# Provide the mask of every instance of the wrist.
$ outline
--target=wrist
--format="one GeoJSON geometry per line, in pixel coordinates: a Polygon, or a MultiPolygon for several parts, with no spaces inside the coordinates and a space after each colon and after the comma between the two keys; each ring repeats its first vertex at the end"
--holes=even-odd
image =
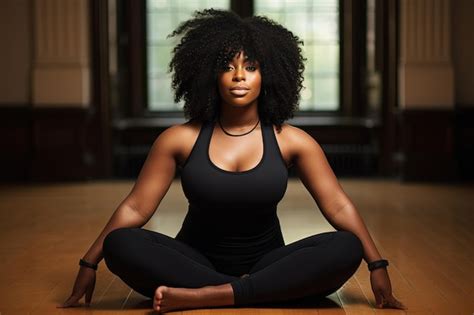
{"type": "Polygon", "coordinates": [[[373,271],[380,268],[385,268],[389,265],[388,260],[384,259],[380,259],[380,260],[373,261],[369,263],[368,262],[368,267],[369,271],[373,271]]]}

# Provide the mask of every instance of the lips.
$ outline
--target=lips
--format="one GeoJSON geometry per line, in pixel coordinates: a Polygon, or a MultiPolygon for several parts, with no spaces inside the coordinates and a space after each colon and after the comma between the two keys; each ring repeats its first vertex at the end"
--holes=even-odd
{"type": "Polygon", "coordinates": [[[232,95],[239,96],[244,96],[250,91],[247,89],[231,89],[230,92],[232,95]]]}
{"type": "Polygon", "coordinates": [[[230,88],[230,93],[236,96],[244,96],[249,92],[249,88],[244,86],[237,86],[230,88]]]}

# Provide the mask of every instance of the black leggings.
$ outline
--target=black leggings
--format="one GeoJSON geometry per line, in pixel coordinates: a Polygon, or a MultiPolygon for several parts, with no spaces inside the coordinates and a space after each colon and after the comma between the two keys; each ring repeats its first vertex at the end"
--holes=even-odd
{"type": "Polygon", "coordinates": [[[109,233],[104,241],[103,248],[104,259],[108,268],[134,290],[145,296],[152,298],[157,287],[163,285],[172,287],[193,288],[230,283],[233,289],[235,305],[244,305],[291,300],[315,295],[323,297],[337,291],[354,273],[360,264],[363,254],[361,241],[352,233],[345,231],[327,232],[308,237],[276,249],[264,255],[251,269],[248,276],[240,278],[218,272],[207,258],[189,245],[160,233],[140,228],[119,228],[109,233]]]}

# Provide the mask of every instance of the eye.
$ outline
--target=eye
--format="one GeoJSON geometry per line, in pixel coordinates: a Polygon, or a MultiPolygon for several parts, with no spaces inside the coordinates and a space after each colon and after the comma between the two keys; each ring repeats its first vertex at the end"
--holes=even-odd
{"type": "Polygon", "coordinates": [[[232,69],[234,68],[230,65],[226,65],[228,66],[224,66],[222,69],[222,71],[226,72],[234,70],[232,69]]]}
{"type": "Polygon", "coordinates": [[[257,70],[258,69],[254,66],[247,66],[246,68],[247,70],[252,72],[257,70]]]}

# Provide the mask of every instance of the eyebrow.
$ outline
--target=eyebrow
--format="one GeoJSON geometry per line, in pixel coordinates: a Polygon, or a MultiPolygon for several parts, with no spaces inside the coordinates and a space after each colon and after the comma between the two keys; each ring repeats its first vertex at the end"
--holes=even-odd
{"type": "MultiPolygon", "coordinates": [[[[259,65],[259,62],[256,60],[249,60],[247,57],[245,60],[244,58],[244,63],[256,64],[259,65]]],[[[229,64],[234,62],[233,60],[229,60],[229,64]]]]}

